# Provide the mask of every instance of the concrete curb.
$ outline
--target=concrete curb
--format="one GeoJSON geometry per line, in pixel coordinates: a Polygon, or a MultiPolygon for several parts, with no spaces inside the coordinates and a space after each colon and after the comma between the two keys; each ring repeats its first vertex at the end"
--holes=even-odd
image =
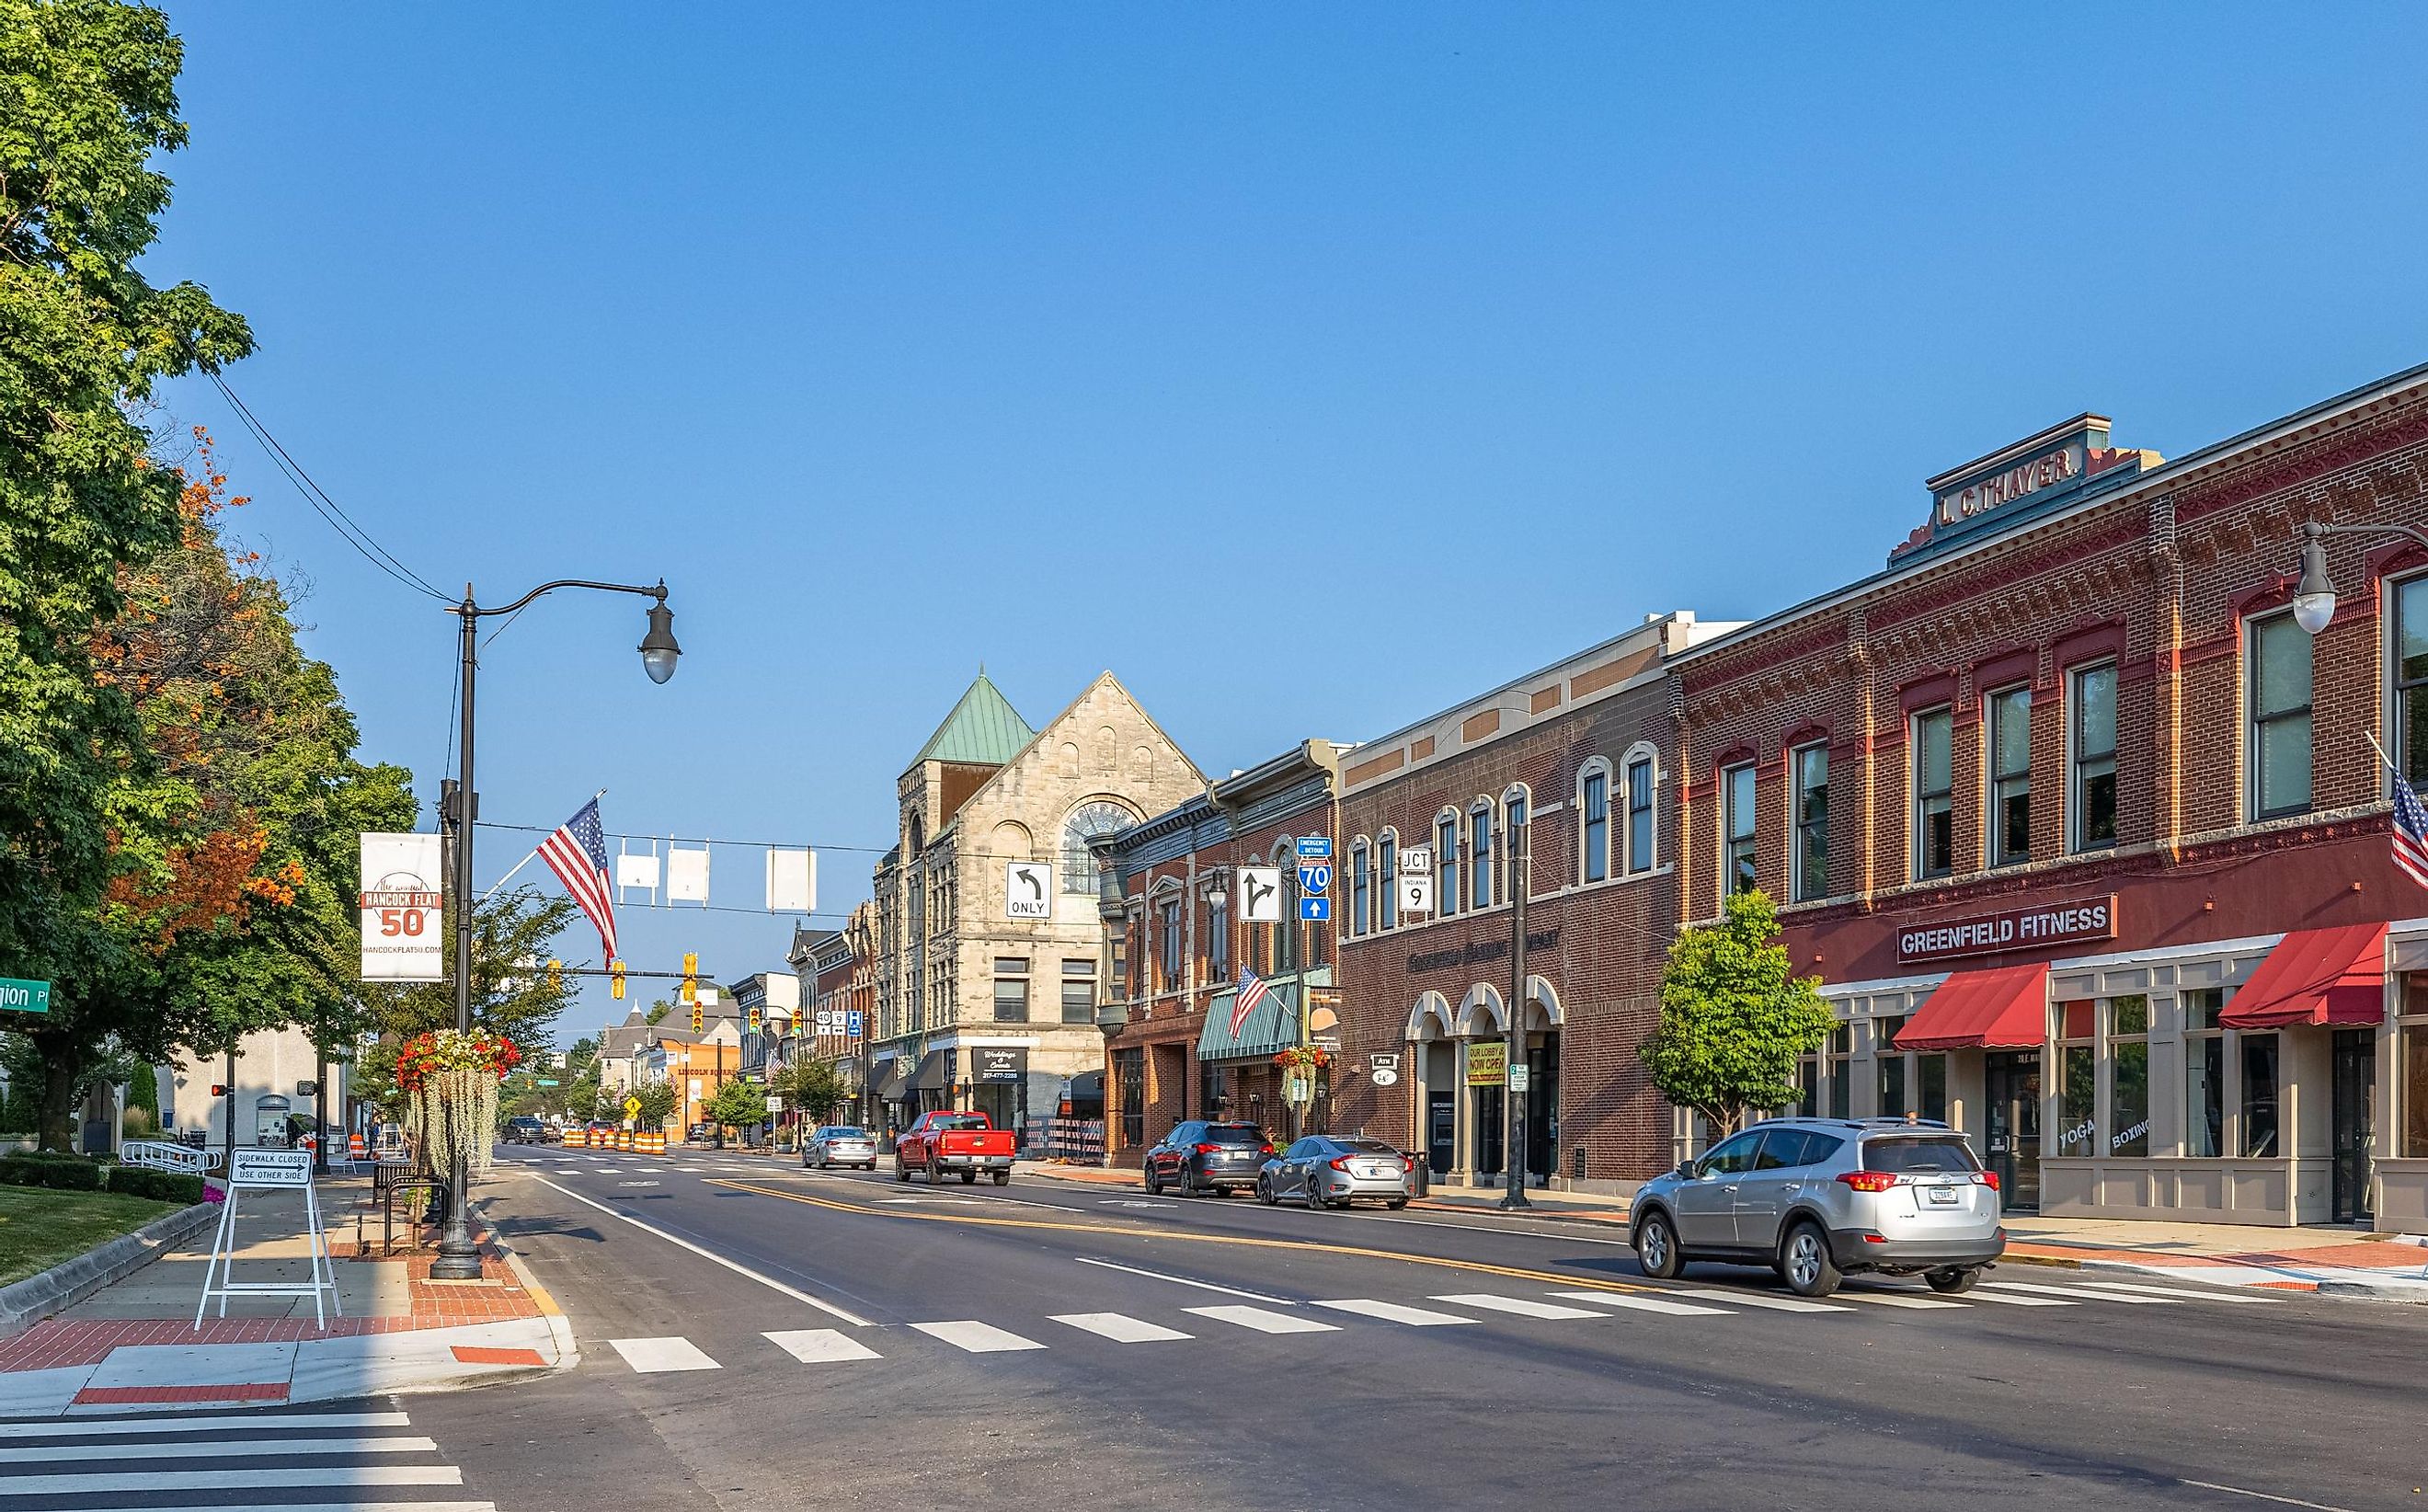
{"type": "Polygon", "coordinates": [[[217,1219],[219,1205],[205,1202],[166,1214],[132,1233],[123,1235],[36,1275],[0,1289],[0,1340],[13,1337],[146,1265],[165,1251],[217,1219]]]}
{"type": "Polygon", "coordinates": [[[2341,1298],[2389,1301],[2418,1305],[2428,1304],[2428,1279],[2414,1277],[2406,1280],[2390,1280],[2336,1279],[2321,1281],[2316,1288],[2317,1295],[2341,1298]]]}
{"type": "Polygon", "coordinates": [[[557,1363],[538,1371],[518,1374],[516,1378],[570,1371],[582,1363],[577,1341],[569,1321],[550,1291],[539,1282],[523,1260],[500,1238],[496,1224],[487,1219],[487,1199],[468,1205],[472,1212],[482,1218],[488,1239],[515,1277],[539,1307],[557,1350],[557,1363]]]}

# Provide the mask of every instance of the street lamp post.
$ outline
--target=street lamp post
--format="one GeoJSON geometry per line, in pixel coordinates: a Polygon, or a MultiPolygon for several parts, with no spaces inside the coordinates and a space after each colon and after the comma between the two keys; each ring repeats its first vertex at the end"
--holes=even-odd
{"type": "MultiPolygon", "coordinates": [[[[538,586],[510,604],[493,608],[479,607],[468,582],[462,602],[449,609],[459,616],[462,708],[457,783],[443,817],[453,834],[452,880],[454,917],[453,953],[455,1028],[468,1034],[471,1025],[473,826],[478,814],[474,783],[477,633],[481,618],[514,614],[537,598],[561,587],[640,595],[655,600],[648,615],[648,628],[639,648],[647,675],[661,685],[673,676],[681,650],[672,631],[665,585],[644,586],[560,579],[538,586]]],[[[468,1150],[457,1149],[450,1165],[446,1217],[430,1275],[435,1280],[478,1280],[482,1267],[468,1222],[468,1150]]]]}
{"type": "Polygon", "coordinates": [[[2303,630],[2314,636],[2327,628],[2337,605],[2337,594],[2327,570],[2323,537],[2330,534],[2400,534],[2428,549],[2428,533],[2408,525],[2393,522],[2364,525],[2334,525],[2312,521],[2303,524],[2304,541],[2299,551],[2299,576],[2292,602],[2294,617],[2303,630]]]}
{"type": "Polygon", "coordinates": [[[1529,1208],[1532,1205],[1526,1192],[1527,1099],[1531,1089],[1511,1085],[1525,1069],[1525,1020],[1528,1002],[1528,968],[1526,951],[1527,911],[1530,878],[1532,811],[1525,825],[1509,826],[1509,884],[1512,901],[1512,990],[1508,1003],[1504,1078],[1507,1117],[1506,1147],[1504,1153],[1504,1193],[1499,1207],[1510,1209],[1529,1208]]]}

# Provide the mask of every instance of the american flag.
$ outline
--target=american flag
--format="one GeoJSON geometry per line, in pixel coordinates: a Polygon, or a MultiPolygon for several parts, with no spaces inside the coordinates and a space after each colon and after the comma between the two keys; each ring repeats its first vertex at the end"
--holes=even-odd
{"type": "Polygon", "coordinates": [[[1243,966],[1240,970],[1230,1024],[1230,1033],[1236,1040],[1247,1019],[1258,1005],[1269,995],[1270,988],[1254,971],[1243,966]]]}
{"type": "Polygon", "coordinates": [[[2422,886],[2428,886],[2428,810],[2404,777],[2398,771],[2393,777],[2394,799],[2391,844],[2393,860],[2398,866],[2422,886]]]}
{"type": "Polygon", "coordinates": [[[617,957],[613,900],[609,883],[610,873],[598,801],[595,797],[539,846],[536,852],[561,880],[570,896],[599,931],[606,961],[615,961],[617,957]]]}

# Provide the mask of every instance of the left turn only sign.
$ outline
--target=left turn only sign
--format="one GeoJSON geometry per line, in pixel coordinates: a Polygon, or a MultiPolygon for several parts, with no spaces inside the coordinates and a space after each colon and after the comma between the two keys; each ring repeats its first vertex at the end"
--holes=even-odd
{"type": "Polygon", "coordinates": [[[1006,864],[1006,918],[1009,920],[1050,920],[1052,916],[1055,883],[1053,863],[1013,862],[1006,864]]]}

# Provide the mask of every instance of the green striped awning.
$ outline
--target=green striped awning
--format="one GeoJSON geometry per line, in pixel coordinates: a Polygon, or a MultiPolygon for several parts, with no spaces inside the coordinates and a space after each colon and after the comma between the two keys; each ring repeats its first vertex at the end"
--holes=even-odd
{"type": "MultiPolygon", "coordinates": [[[[1237,988],[1226,988],[1210,998],[1206,1020],[1197,1047],[1200,1061],[1271,1058],[1286,1047],[1299,1044],[1299,1004],[1302,993],[1301,978],[1294,974],[1267,981],[1269,991],[1263,1001],[1252,1011],[1236,1035],[1230,1030],[1237,988]]],[[[1329,967],[1308,973],[1306,978],[1318,986],[1329,985],[1329,967]]]]}

